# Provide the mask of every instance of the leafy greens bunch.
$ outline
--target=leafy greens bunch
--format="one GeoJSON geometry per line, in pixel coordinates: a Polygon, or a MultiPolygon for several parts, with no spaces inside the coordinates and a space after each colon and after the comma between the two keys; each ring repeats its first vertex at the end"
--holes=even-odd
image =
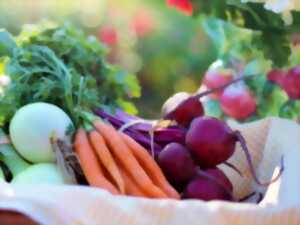
{"type": "Polygon", "coordinates": [[[136,76],[123,71],[117,67],[108,63],[105,59],[107,51],[106,47],[102,44],[93,36],[86,36],[82,31],[70,24],[66,24],[59,26],[49,23],[43,23],[36,25],[25,25],[18,37],[14,38],[5,30],[0,31],[0,51],[1,63],[4,64],[4,73],[10,76],[12,82],[4,89],[4,93],[0,98],[0,116],[2,125],[6,124],[18,108],[29,103],[43,101],[55,104],[66,111],[78,126],[80,119],[80,112],[84,111],[88,111],[101,106],[112,110],[118,107],[130,113],[136,113],[136,107],[127,99],[140,96],[140,88],[136,76]]]}

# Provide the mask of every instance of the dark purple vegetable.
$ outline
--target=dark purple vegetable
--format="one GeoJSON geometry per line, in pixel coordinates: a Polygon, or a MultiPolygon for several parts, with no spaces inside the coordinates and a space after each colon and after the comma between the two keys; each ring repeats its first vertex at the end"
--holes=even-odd
{"type": "Polygon", "coordinates": [[[199,170],[197,176],[189,182],[184,191],[182,197],[184,199],[198,199],[206,201],[217,200],[222,200],[231,201],[233,200],[232,191],[228,189],[230,188],[230,184],[227,183],[226,179],[230,182],[226,177],[225,180],[222,174],[218,171],[214,170],[204,171],[199,170]]]}
{"type": "Polygon", "coordinates": [[[201,167],[210,168],[214,167],[219,164],[226,161],[233,153],[235,148],[236,140],[237,140],[235,135],[230,128],[225,122],[215,118],[209,117],[199,117],[194,119],[187,133],[186,138],[186,143],[187,147],[191,150],[192,154],[201,167]]]}
{"type": "Polygon", "coordinates": [[[165,175],[171,184],[180,189],[182,187],[196,174],[197,168],[193,161],[193,160],[189,152],[183,145],[176,143],[171,143],[166,146],[159,154],[158,159],[158,163],[165,175]]]}
{"type": "Polygon", "coordinates": [[[216,167],[214,168],[212,168],[205,170],[205,172],[215,178],[216,178],[216,180],[222,184],[224,188],[225,188],[230,192],[234,191],[233,190],[233,186],[231,182],[228,178],[224,173],[223,171],[216,167]]]}
{"type": "Polygon", "coordinates": [[[258,180],[255,170],[253,166],[252,159],[246,144],[245,140],[239,131],[234,131],[223,121],[216,118],[210,117],[199,117],[194,119],[187,133],[186,138],[186,145],[190,150],[195,159],[199,164],[203,168],[210,168],[214,167],[219,164],[225,162],[234,152],[236,143],[239,142],[246,156],[252,176],[256,182],[261,185],[266,186],[273,182],[279,178],[283,170],[283,162],[282,160],[281,170],[277,177],[273,180],[263,183],[258,180]]]}
{"type": "Polygon", "coordinates": [[[136,121],[140,121],[140,122],[131,126],[130,127],[130,128],[134,128],[134,130],[144,132],[149,132],[149,131],[152,127],[152,121],[148,121],[143,119],[139,117],[134,116],[127,114],[127,113],[120,110],[116,110],[114,115],[110,114],[99,108],[94,111],[96,115],[100,116],[102,118],[107,120],[113,125],[118,128],[120,128],[126,124],[131,123],[136,121]]]}
{"type": "Polygon", "coordinates": [[[171,143],[169,142],[185,143],[186,129],[180,128],[181,127],[177,127],[173,128],[159,128],[154,131],[154,140],[158,142],[166,142],[171,143]]]}
{"type": "MultiPolygon", "coordinates": [[[[94,112],[103,119],[109,122],[117,129],[123,129],[123,131],[139,143],[144,147],[152,154],[151,145],[151,136],[150,134],[152,130],[153,125],[153,121],[148,121],[138,117],[130,115],[120,110],[116,110],[114,115],[108,113],[101,109],[96,109],[94,112]]],[[[184,144],[185,142],[186,129],[181,127],[172,125],[168,127],[158,127],[154,129],[153,144],[153,149],[155,158],[157,157],[159,152],[167,145],[170,143],[175,142],[184,144]]]]}
{"type": "Polygon", "coordinates": [[[181,92],[183,93],[178,93],[173,96],[167,100],[163,106],[163,115],[164,119],[174,120],[179,124],[185,127],[188,127],[191,121],[196,117],[200,116],[204,114],[204,110],[202,104],[199,99],[200,98],[195,98],[190,95],[187,93],[181,92]]]}
{"type": "MultiPolygon", "coordinates": [[[[132,138],[137,142],[140,144],[150,152],[148,153],[152,153],[151,150],[151,142],[150,138],[143,135],[138,132],[136,132],[132,130],[125,130],[124,133],[125,133],[132,138]]],[[[161,145],[156,142],[153,143],[154,151],[154,155],[156,159],[158,155],[161,152],[164,146],[165,145],[161,145]]]]}

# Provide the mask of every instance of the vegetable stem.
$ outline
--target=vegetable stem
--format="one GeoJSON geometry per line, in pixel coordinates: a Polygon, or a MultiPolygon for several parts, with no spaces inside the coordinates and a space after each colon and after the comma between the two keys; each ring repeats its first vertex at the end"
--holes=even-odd
{"type": "Polygon", "coordinates": [[[273,183],[277,181],[280,177],[284,170],[284,159],[282,155],[280,165],[280,170],[277,176],[271,180],[266,182],[261,182],[258,178],[255,170],[253,164],[252,158],[250,154],[247,146],[246,141],[239,131],[235,131],[234,134],[235,134],[238,141],[240,142],[242,149],[244,152],[246,156],[247,161],[249,165],[251,174],[256,183],[262,186],[268,186],[273,183]]]}

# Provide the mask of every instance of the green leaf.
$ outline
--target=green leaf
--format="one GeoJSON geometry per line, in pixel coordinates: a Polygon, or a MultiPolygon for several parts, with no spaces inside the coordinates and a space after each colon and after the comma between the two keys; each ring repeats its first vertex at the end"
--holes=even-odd
{"type": "MultiPolygon", "coordinates": [[[[274,64],[274,66],[281,67],[287,64],[289,56],[291,52],[289,38],[290,34],[294,32],[299,32],[300,28],[300,12],[292,12],[293,23],[289,25],[286,25],[281,15],[265,9],[263,3],[243,3],[239,0],[221,0],[199,1],[194,0],[193,2],[195,10],[195,15],[201,14],[200,18],[214,18],[223,20],[240,27],[252,30],[255,35],[254,35],[251,46],[261,50],[264,53],[265,57],[272,60],[274,64]]],[[[217,33],[221,36],[219,41],[224,43],[223,39],[223,35],[219,32],[219,28],[215,28],[217,33]]],[[[239,32],[233,32],[232,37],[234,41],[235,36],[239,36],[239,32]]],[[[215,35],[212,40],[217,39],[218,35],[215,35]]],[[[224,46],[223,44],[220,51],[224,51],[224,46]]],[[[209,32],[212,34],[215,32],[211,31],[209,32]]]]}
{"type": "Polygon", "coordinates": [[[126,112],[130,114],[135,115],[138,113],[137,109],[132,102],[125,101],[121,99],[118,99],[117,102],[120,107],[126,112]]]}
{"type": "Polygon", "coordinates": [[[271,62],[268,60],[264,60],[266,59],[258,58],[260,59],[255,59],[249,62],[245,67],[244,71],[244,75],[255,75],[266,74],[271,68],[271,62]]]}
{"type": "Polygon", "coordinates": [[[279,115],[282,117],[291,119],[295,120],[299,118],[300,108],[300,101],[291,100],[287,100],[282,106],[280,109],[280,111],[279,115]]]}
{"type": "Polygon", "coordinates": [[[208,99],[208,100],[204,102],[204,107],[205,115],[214,117],[221,118],[223,114],[223,113],[220,107],[220,102],[218,100],[208,99]]]}
{"type": "Polygon", "coordinates": [[[137,79],[137,77],[131,74],[127,74],[125,78],[125,82],[128,95],[128,96],[137,98],[141,96],[141,88],[137,79]]]}
{"type": "Polygon", "coordinates": [[[292,52],[290,56],[288,61],[289,61],[286,67],[289,68],[296,66],[300,64],[300,47],[298,46],[293,48],[292,47],[292,52]]]}
{"type": "Polygon", "coordinates": [[[0,57],[5,56],[11,56],[13,52],[13,49],[17,47],[17,46],[11,34],[5,30],[4,29],[0,29],[0,57]]]}
{"type": "Polygon", "coordinates": [[[281,107],[288,99],[287,95],[276,85],[275,85],[270,82],[266,81],[260,94],[258,94],[259,98],[258,99],[258,109],[257,113],[260,119],[261,118],[271,116],[282,116],[280,113],[280,109],[281,107]]]}
{"type": "Polygon", "coordinates": [[[218,50],[219,54],[219,58],[230,57],[234,56],[238,57],[238,55],[241,51],[241,47],[243,47],[243,43],[250,43],[252,36],[252,32],[249,30],[240,28],[234,25],[224,21],[212,18],[207,18],[202,20],[202,24],[205,30],[209,36],[212,40],[218,50]]]}
{"type": "Polygon", "coordinates": [[[287,64],[289,56],[291,53],[290,43],[288,38],[285,32],[275,31],[265,31],[260,35],[256,36],[253,40],[253,45],[260,49],[264,52],[265,57],[271,59],[276,66],[281,67],[287,64]],[[276,35],[274,35],[274,32],[276,32],[276,35]]]}

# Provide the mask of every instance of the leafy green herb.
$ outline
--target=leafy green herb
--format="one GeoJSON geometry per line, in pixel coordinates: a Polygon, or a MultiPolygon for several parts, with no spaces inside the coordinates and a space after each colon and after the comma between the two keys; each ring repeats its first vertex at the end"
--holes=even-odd
{"type": "MultiPolygon", "coordinates": [[[[204,1],[192,0],[195,11],[194,15],[204,15],[209,18],[211,17],[223,20],[242,28],[246,28],[255,32],[255,36],[252,41],[252,45],[263,51],[266,58],[271,59],[276,66],[283,66],[287,64],[289,56],[291,52],[290,47],[290,42],[289,37],[291,33],[299,32],[300,26],[300,12],[292,12],[291,16],[293,23],[286,25],[281,15],[265,9],[263,3],[242,3],[241,0],[216,0],[204,1]]],[[[241,34],[234,32],[232,36],[241,34]]]]}
{"type": "Polygon", "coordinates": [[[11,78],[12,82],[5,90],[5,94],[0,99],[0,113],[3,123],[7,123],[18,108],[29,103],[43,101],[55,104],[64,109],[72,118],[76,126],[80,121],[80,111],[90,111],[97,107],[104,105],[112,110],[119,106],[128,111],[136,112],[136,107],[126,99],[140,96],[140,87],[135,76],[127,73],[121,70],[117,67],[108,63],[105,59],[107,51],[106,47],[97,41],[95,37],[88,37],[80,30],[70,24],[66,24],[62,26],[55,26],[52,24],[35,25],[26,26],[16,40],[17,45],[13,46],[10,40],[8,43],[6,38],[1,37],[12,37],[6,32],[0,34],[0,50],[10,49],[10,51],[0,51],[0,54],[8,56],[10,60],[2,60],[5,65],[5,71],[11,78]]]}

